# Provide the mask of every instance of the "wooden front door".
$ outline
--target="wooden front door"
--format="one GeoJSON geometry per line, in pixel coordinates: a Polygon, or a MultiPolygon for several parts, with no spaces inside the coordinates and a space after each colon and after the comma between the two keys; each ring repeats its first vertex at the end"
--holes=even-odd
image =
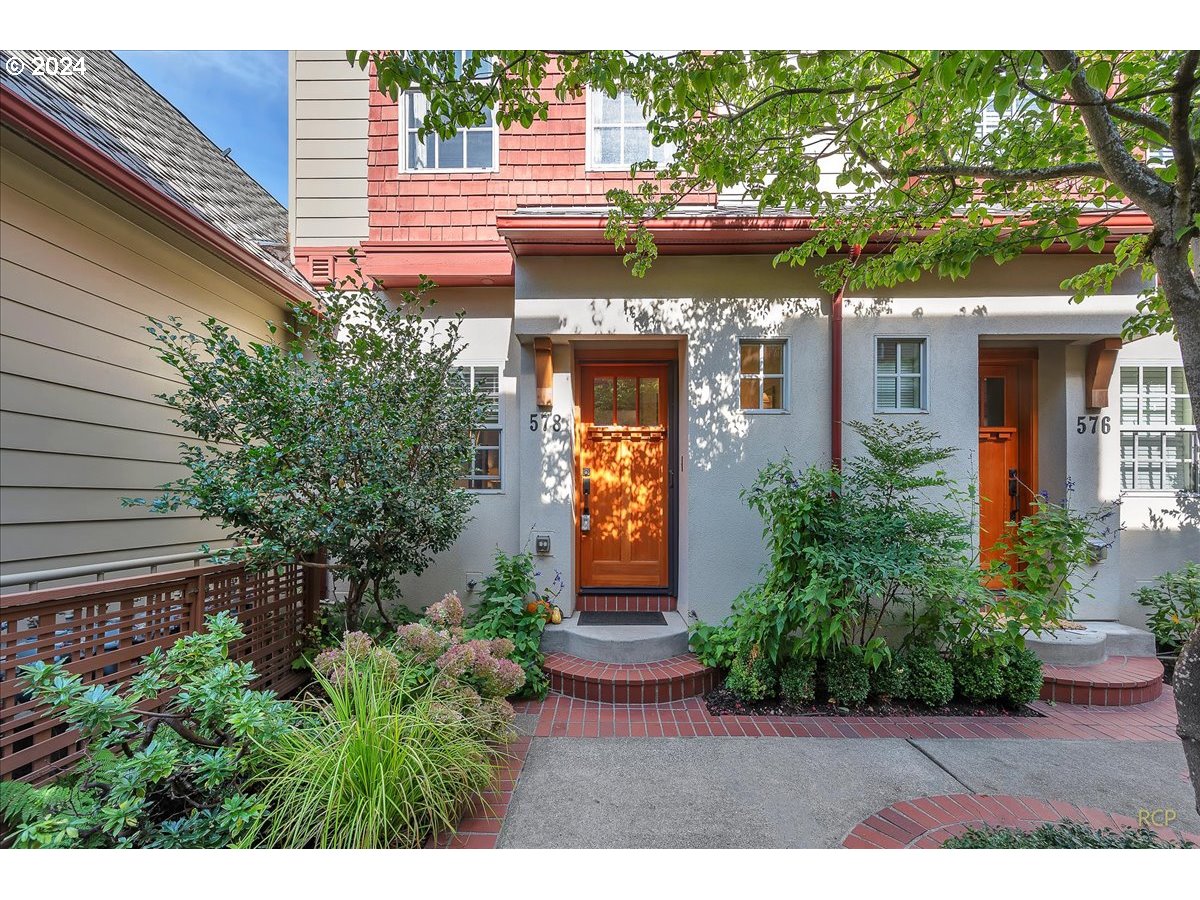
{"type": "Polygon", "coordinates": [[[576,485],[579,502],[578,533],[580,588],[656,589],[669,587],[669,365],[664,363],[608,364],[582,364],[579,448],[576,485]]]}
{"type": "Polygon", "coordinates": [[[981,349],[979,371],[979,441],[980,533],[981,565],[986,567],[1000,555],[993,547],[1012,522],[1018,521],[1031,511],[1037,490],[1036,453],[1036,350],[981,349]]]}

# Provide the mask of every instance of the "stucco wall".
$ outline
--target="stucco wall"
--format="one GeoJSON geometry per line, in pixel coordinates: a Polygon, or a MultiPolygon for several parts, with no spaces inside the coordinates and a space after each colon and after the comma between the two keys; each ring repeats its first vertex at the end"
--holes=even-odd
{"type": "MultiPolygon", "coordinates": [[[[1190,500],[1169,492],[1124,491],[1121,495],[1122,551],[1127,562],[1121,570],[1119,616],[1122,621],[1137,625],[1144,624],[1144,613],[1132,593],[1163,572],[1176,570],[1189,561],[1200,561],[1200,503],[1194,495],[1190,500]]],[[[1121,365],[1144,362],[1180,365],[1180,350],[1171,336],[1154,336],[1124,346],[1119,354],[1111,391],[1114,432],[1118,431],[1119,409],[1118,392],[1121,365]]],[[[1111,439],[1111,459],[1119,459],[1119,443],[1111,439]]],[[[1111,462],[1108,467],[1115,470],[1117,465],[1111,462]]]]}
{"type": "Polygon", "coordinates": [[[344,51],[292,51],[289,55],[289,213],[294,246],[333,246],[341,248],[356,246],[367,237],[368,77],[362,69],[348,65],[344,51]]]}
{"type": "MultiPolygon", "coordinates": [[[[753,582],[764,559],[760,521],[738,496],[763,464],[790,452],[799,465],[826,464],[829,452],[829,303],[807,271],[774,269],[766,257],[661,257],[645,279],[635,279],[613,258],[522,257],[516,265],[515,300],[498,289],[443,291],[449,307],[466,306],[471,358],[493,362],[503,347],[509,352],[505,369],[505,493],[481,496],[469,534],[421,580],[421,603],[447,587],[462,589],[463,571],[487,571],[492,548],[519,549],[534,531],[552,534],[553,555],[538,561],[544,585],[561,569],[569,579],[562,606],[569,610],[574,596],[572,448],[571,434],[528,430],[535,399],[532,338],[549,334],[554,342],[554,413],[573,415],[578,400],[572,380],[575,349],[599,344],[675,341],[680,349],[680,555],[679,588],[681,607],[707,619],[720,619],[737,593],[753,582]],[[748,415],[737,408],[737,339],[743,336],[788,337],[791,401],[785,415],[748,415]]],[[[868,420],[874,415],[874,337],[881,335],[921,335],[929,338],[929,410],[919,418],[960,451],[951,462],[950,473],[966,483],[977,476],[979,345],[1038,347],[1039,485],[1059,500],[1073,481],[1072,504],[1085,509],[1119,499],[1119,428],[1106,435],[1076,434],[1076,417],[1093,413],[1083,406],[1087,344],[1116,334],[1133,307],[1135,284],[1122,285],[1122,294],[1073,305],[1057,284],[1089,261],[1062,256],[1025,258],[1000,269],[985,263],[971,278],[955,283],[930,279],[877,297],[848,297],[845,318],[844,418],[868,420]]],[[[1132,533],[1114,534],[1108,557],[1088,572],[1094,597],[1077,610],[1083,617],[1124,617],[1131,583],[1158,572],[1162,560],[1188,556],[1190,535],[1175,532],[1141,536],[1155,542],[1155,554],[1122,552],[1132,533]]],[[[846,453],[857,451],[852,431],[846,432],[846,453]]],[[[1139,344],[1122,351],[1122,356],[1149,351],[1139,344]]],[[[1117,417],[1115,405],[1099,413],[1117,417]]]]}
{"type": "Polygon", "coordinates": [[[194,323],[211,315],[228,324],[241,339],[270,340],[264,320],[280,318],[281,310],[231,277],[181,250],[5,147],[0,152],[0,493],[0,569],[8,573],[195,551],[203,541],[219,541],[220,529],[185,512],[164,518],[120,506],[121,496],[151,495],[155,487],[184,473],[177,462],[180,433],[169,421],[170,411],[153,395],[174,389],[176,379],[148,348],[147,316],[177,316],[194,323]]]}

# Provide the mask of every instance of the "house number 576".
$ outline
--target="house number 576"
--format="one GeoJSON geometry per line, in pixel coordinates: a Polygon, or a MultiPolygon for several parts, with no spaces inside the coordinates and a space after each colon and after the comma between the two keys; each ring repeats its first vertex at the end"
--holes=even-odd
{"type": "Polygon", "coordinates": [[[1078,416],[1077,419],[1076,429],[1077,433],[1082,435],[1087,433],[1096,434],[1098,427],[1101,434],[1109,434],[1111,430],[1111,416],[1078,416]]]}

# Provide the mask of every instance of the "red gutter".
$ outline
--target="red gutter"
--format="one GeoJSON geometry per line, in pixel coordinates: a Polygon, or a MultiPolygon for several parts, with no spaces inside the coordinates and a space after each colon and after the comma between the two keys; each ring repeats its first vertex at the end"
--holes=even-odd
{"type": "Polygon", "coordinates": [[[293,302],[312,304],[315,300],[309,293],[248,251],[235,241],[200,218],[194,213],[168,197],[126,167],[67,129],[6,86],[0,84],[0,122],[22,134],[80,172],[130,201],[207,250],[222,257],[250,276],[293,302]]]}
{"type": "MultiPolygon", "coordinates": [[[[851,274],[847,271],[845,278],[833,297],[831,303],[831,366],[830,421],[831,458],[832,467],[839,472],[842,468],[843,448],[842,432],[843,382],[843,298],[851,274]]],[[[850,267],[855,264],[862,252],[862,246],[854,245],[850,252],[850,267]]]]}

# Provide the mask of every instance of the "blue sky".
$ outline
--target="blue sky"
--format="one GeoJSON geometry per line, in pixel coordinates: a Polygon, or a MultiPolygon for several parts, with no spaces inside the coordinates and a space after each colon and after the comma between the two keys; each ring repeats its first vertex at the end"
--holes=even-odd
{"type": "Polygon", "coordinates": [[[120,57],[180,110],[221,149],[232,148],[232,157],[283,204],[287,204],[287,51],[117,51],[120,57]]]}

